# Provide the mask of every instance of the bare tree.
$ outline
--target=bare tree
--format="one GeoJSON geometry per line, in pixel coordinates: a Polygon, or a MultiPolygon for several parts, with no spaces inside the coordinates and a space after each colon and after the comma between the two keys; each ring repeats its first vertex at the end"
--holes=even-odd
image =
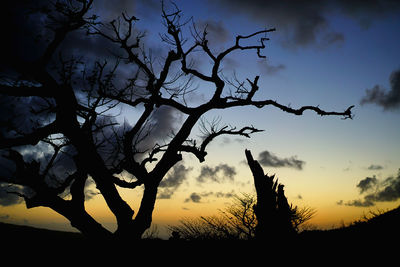
{"type": "MultiPolygon", "coordinates": [[[[157,68],[155,60],[142,43],[144,33],[137,30],[138,19],[125,13],[109,23],[101,23],[96,15],[89,15],[93,0],[55,1],[39,11],[44,22],[43,31],[47,32],[48,42],[38,42],[37,57],[16,59],[7,63],[6,69],[2,68],[0,90],[1,97],[29,107],[29,126],[16,123],[16,119],[12,118],[1,125],[0,149],[8,167],[2,167],[1,180],[3,184],[15,185],[10,192],[24,199],[28,209],[40,206],[48,207],[67,218],[73,226],[89,237],[98,238],[114,236],[122,238],[139,239],[151,223],[159,185],[170,169],[182,159],[182,153],[192,153],[201,162],[205,161],[207,145],[221,135],[237,135],[247,137],[261,130],[249,125],[240,129],[231,126],[212,127],[203,139],[196,142],[190,135],[193,128],[203,115],[211,110],[248,106],[260,108],[271,106],[290,114],[301,115],[308,110],[322,116],[332,115],[350,119],[352,106],[341,112],[323,110],[316,106],[290,107],[269,99],[256,101],[254,97],[259,89],[259,76],[241,81],[226,83],[220,72],[221,64],[227,56],[236,51],[245,52],[253,51],[261,58],[267,39],[264,35],[276,29],[267,29],[244,35],[237,35],[231,46],[219,53],[213,53],[208,46],[207,31],[192,30],[192,37],[185,37],[183,29],[190,26],[190,20],[183,21],[182,11],[174,4],[171,11],[162,6],[162,17],[167,33],[160,34],[163,44],[170,50],[157,68]],[[109,58],[99,59],[91,68],[82,55],[65,57],[64,48],[68,38],[80,34],[93,38],[103,38],[102,42],[114,45],[110,51],[115,63],[111,64],[109,58]],[[115,233],[111,233],[89,215],[85,208],[85,187],[88,177],[92,178],[97,188],[116,219],[118,227],[115,233]],[[152,143],[150,151],[142,147],[152,132],[151,116],[158,110],[167,107],[183,114],[184,120],[174,134],[165,133],[165,144],[152,143]],[[193,78],[213,86],[214,90],[211,97],[203,103],[195,106],[187,104],[185,97],[191,89],[190,85],[193,78]],[[117,187],[133,189],[143,186],[144,190],[139,209],[136,214],[118,192],[117,187]],[[136,108],[141,114],[135,123],[117,123],[115,109],[122,105],[136,108]],[[210,74],[202,72],[190,60],[190,55],[203,53],[212,63],[210,74]],[[123,65],[123,69],[129,69],[131,75],[123,81],[116,78],[123,65]],[[69,169],[59,170],[66,161],[69,165],[69,169]],[[227,92],[234,85],[237,91],[231,93],[227,92]],[[130,176],[132,180],[124,179],[122,174],[130,176]]],[[[79,41],[72,44],[78,47],[79,41]]]]}

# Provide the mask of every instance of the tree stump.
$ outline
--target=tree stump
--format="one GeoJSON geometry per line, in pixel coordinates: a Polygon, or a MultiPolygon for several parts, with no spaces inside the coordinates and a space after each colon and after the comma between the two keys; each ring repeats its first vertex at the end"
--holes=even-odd
{"type": "Polygon", "coordinates": [[[284,193],[283,185],[278,183],[278,179],[275,179],[275,175],[270,176],[264,172],[260,164],[253,157],[249,150],[245,150],[245,152],[248,164],[252,172],[257,196],[257,203],[253,208],[258,222],[256,228],[256,239],[280,239],[292,236],[296,233],[292,223],[292,219],[293,213],[284,193]]]}

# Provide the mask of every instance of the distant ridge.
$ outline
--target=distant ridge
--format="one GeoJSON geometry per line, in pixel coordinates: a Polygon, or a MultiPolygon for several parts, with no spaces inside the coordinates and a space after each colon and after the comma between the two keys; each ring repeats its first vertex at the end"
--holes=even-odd
{"type": "Polygon", "coordinates": [[[28,226],[19,225],[4,223],[0,222],[0,235],[1,241],[6,241],[14,243],[19,242],[23,242],[31,240],[31,241],[36,240],[41,240],[41,242],[61,240],[66,240],[64,241],[72,240],[70,241],[77,240],[85,238],[79,233],[72,232],[51,230],[39,228],[28,226]]]}
{"type": "MultiPolygon", "coordinates": [[[[391,239],[400,240],[400,206],[392,210],[376,215],[366,220],[356,221],[349,226],[337,228],[329,230],[311,230],[300,233],[298,241],[310,243],[329,243],[344,240],[349,244],[361,243],[366,240],[384,240],[391,239]]],[[[0,238],[1,242],[18,243],[23,243],[40,241],[41,243],[56,244],[60,242],[69,243],[81,243],[88,240],[84,236],[78,233],[63,231],[58,231],[19,225],[4,223],[0,223],[0,238]]]]}
{"type": "Polygon", "coordinates": [[[329,230],[322,230],[304,231],[301,235],[303,240],[312,243],[316,242],[331,243],[342,243],[344,242],[348,245],[361,245],[367,241],[375,240],[374,242],[380,241],[380,244],[389,244],[391,239],[392,240],[397,243],[400,238],[400,206],[392,210],[379,214],[374,215],[370,218],[353,222],[351,225],[329,230]]]}

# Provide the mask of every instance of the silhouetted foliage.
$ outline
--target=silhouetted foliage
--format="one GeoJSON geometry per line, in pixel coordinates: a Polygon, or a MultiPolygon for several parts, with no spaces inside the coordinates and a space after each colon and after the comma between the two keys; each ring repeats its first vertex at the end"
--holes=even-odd
{"type": "Polygon", "coordinates": [[[189,135],[204,114],[211,110],[247,106],[263,107],[271,106],[291,114],[300,115],[309,110],[321,116],[330,115],[352,118],[352,106],[341,112],[323,110],[316,106],[306,106],[295,108],[281,104],[271,99],[255,100],[254,96],[259,89],[259,76],[241,81],[228,81],[220,74],[221,64],[227,56],[236,51],[244,52],[253,51],[260,57],[265,57],[262,52],[268,39],[264,36],[276,29],[267,29],[244,35],[237,35],[231,46],[217,54],[209,49],[206,29],[200,30],[193,25],[191,38],[184,35],[184,27],[190,27],[191,20],[184,20],[181,10],[173,3],[169,9],[162,3],[162,20],[166,30],[164,34],[160,34],[163,46],[169,50],[166,55],[155,58],[144,42],[145,34],[138,29],[139,19],[126,13],[108,23],[91,12],[94,0],[72,0],[64,1],[16,2],[15,6],[5,11],[14,16],[12,22],[16,29],[7,33],[18,35],[2,40],[10,48],[1,64],[0,86],[2,117],[0,121],[1,185],[6,184],[9,193],[24,199],[27,208],[48,207],[68,219],[73,226],[90,238],[101,238],[113,236],[138,240],[151,223],[159,185],[170,169],[181,161],[183,153],[191,153],[201,162],[205,161],[207,145],[220,135],[235,135],[247,137],[262,130],[249,125],[240,129],[229,126],[211,127],[199,142],[189,135]],[[84,189],[90,176],[116,220],[118,226],[116,232],[112,233],[96,221],[85,209],[85,201],[89,198],[84,189]],[[193,79],[213,87],[213,91],[207,100],[197,105],[190,105],[186,100],[189,93],[195,89],[191,85],[193,79]],[[136,213],[121,196],[116,187],[134,190],[140,188],[144,190],[139,209],[136,213]],[[182,122],[169,120],[177,125],[173,132],[161,128],[160,114],[167,115],[172,112],[181,114],[182,122]],[[190,61],[193,54],[207,57],[211,62],[210,71],[204,73],[190,61]],[[126,120],[123,124],[117,118],[123,106],[133,108],[140,114],[135,121],[126,120]]]}
{"type": "Polygon", "coordinates": [[[242,194],[241,196],[235,195],[233,198],[233,203],[228,206],[217,215],[211,216],[203,216],[191,219],[187,218],[180,220],[179,224],[168,226],[172,234],[179,235],[180,238],[186,240],[222,240],[233,239],[235,240],[244,239],[248,240],[254,238],[254,232],[257,223],[253,209],[255,202],[255,197],[248,194],[242,194]]]}
{"type": "MultiPolygon", "coordinates": [[[[209,216],[202,216],[198,218],[190,219],[182,219],[179,224],[168,226],[173,240],[181,239],[186,240],[251,240],[256,238],[258,223],[254,207],[257,205],[257,201],[256,196],[244,193],[243,194],[234,196],[231,204],[227,206],[224,210],[220,210],[219,215],[209,216]]],[[[298,232],[300,226],[311,219],[315,213],[315,210],[309,207],[298,208],[300,207],[290,205],[290,218],[293,229],[298,232]]],[[[269,220],[275,220],[276,218],[270,217],[269,220]]],[[[275,237],[275,234],[269,237],[275,237]]]]}

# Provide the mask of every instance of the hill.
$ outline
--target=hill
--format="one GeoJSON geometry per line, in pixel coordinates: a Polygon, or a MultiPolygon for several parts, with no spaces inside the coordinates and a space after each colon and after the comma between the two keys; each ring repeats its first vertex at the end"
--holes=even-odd
{"type": "MultiPolygon", "coordinates": [[[[339,245],[348,247],[353,246],[364,246],[372,241],[376,244],[383,245],[390,245],[397,244],[400,237],[400,207],[381,214],[375,215],[371,218],[361,221],[357,221],[348,226],[329,230],[319,230],[305,231],[300,234],[296,240],[280,242],[281,244],[286,243],[293,247],[301,248],[303,244],[317,249],[322,246],[339,245]]],[[[31,246],[34,247],[40,246],[47,249],[59,246],[68,246],[76,248],[82,248],[88,245],[88,240],[79,233],[56,231],[12,224],[0,223],[0,237],[2,244],[7,243],[11,246],[16,244],[27,247],[31,246]]],[[[147,240],[143,242],[144,247],[148,246],[175,247],[185,247],[189,243],[182,241],[180,242],[168,241],[157,239],[152,240],[147,240]]],[[[253,242],[241,241],[234,242],[233,240],[228,241],[215,241],[228,247],[252,247],[254,248],[260,246],[253,242]]],[[[207,241],[207,244],[211,245],[212,241],[207,241]]],[[[271,240],[271,244],[276,243],[271,240]]],[[[197,242],[204,245],[201,241],[197,242]]],[[[200,244],[191,244],[196,246],[200,244]]]]}
{"type": "Polygon", "coordinates": [[[30,243],[35,241],[46,242],[53,242],[58,240],[62,240],[66,242],[71,241],[79,241],[85,238],[79,233],[60,231],[51,230],[19,225],[3,223],[0,222],[0,237],[2,242],[4,241],[12,243],[20,243],[22,244],[28,242],[30,243]]]}
{"type": "Polygon", "coordinates": [[[318,242],[352,245],[364,245],[373,241],[382,245],[389,244],[397,244],[400,237],[400,206],[384,213],[375,214],[370,218],[353,222],[350,226],[327,230],[321,230],[305,231],[300,235],[303,240],[309,243],[318,242]]]}

